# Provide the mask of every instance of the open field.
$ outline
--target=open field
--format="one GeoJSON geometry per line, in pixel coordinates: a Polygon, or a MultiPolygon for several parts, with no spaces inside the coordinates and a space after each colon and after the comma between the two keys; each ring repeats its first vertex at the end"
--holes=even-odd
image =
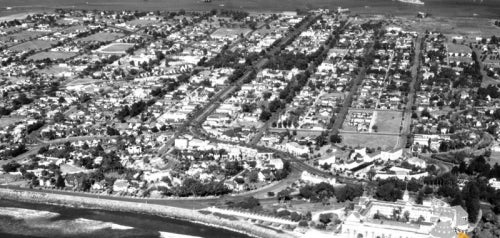
{"type": "Polygon", "coordinates": [[[376,114],[376,119],[374,125],[378,127],[378,128],[377,132],[382,133],[399,133],[402,119],[402,112],[396,111],[377,111],[376,114]]]}
{"type": "Polygon", "coordinates": [[[145,20],[135,19],[131,21],[128,21],[127,24],[129,25],[139,27],[152,25],[157,23],[160,21],[150,20],[145,20]]]}
{"type": "Polygon", "coordinates": [[[443,34],[452,36],[457,35],[463,35],[465,39],[469,38],[474,41],[477,36],[481,36],[490,37],[493,35],[500,35],[500,27],[495,27],[492,20],[485,18],[469,17],[455,18],[439,17],[435,17],[431,16],[431,17],[423,19],[410,20],[406,19],[401,19],[402,24],[400,25],[406,26],[415,31],[424,32],[425,30],[442,32],[443,34]]]}
{"type": "Polygon", "coordinates": [[[23,120],[23,118],[15,117],[0,117],[0,128],[3,128],[10,125],[23,120]]]}
{"type": "Polygon", "coordinates": [[[115,54],[122,54],[126,53],[126,50],[132,47],[135,44],[125,43],[111,43],[111,44],[104,46],[97,50],[96,52],[102,53],[115,54]]]}
{"type": "Polygon", "coordinates": [[[94,41],[98,41],[103,42],[112,41],[118,38],[123,36],[123,34],[119,33],[101,32],[95,34],[82,38],[81,41],[86,42],[94,41]]]}
{"type": "Polygon", "coordinates": [[[34,60],[41,60],[46,58],[50,58],[52,60],[65,59],[70,58],[76,55],[77,55],[77,53],[67,52],[60,52],[51,51],[47,52],[41,52],[31,56],[27,59],[34,60]]]}
{"type": "Polygon", "coordinates": [[[248,34],[251,30],[250,29],[242,28],[222,28],[218,29],[210,35],[213,37],[231,37],[248,34]]]}
{"type": "Polygon", "coordinates": [[[48,34],[48,32],[27,31],[26,31],[23,31],[16,33],[6,36],[2,36],[0,37],[0,41],[7,42],[9,42],[6,44],[11,45],[16,44],[16,39],[19,43],[19,41],[32,40],[37,38],[43,35],[48,34]]]}
{"type": "Polygon", "coordinates": [[[22,43],[18,45],[12,46],[14,47],[9,48],[10,50],[19,51],[40,50],[44,50],[52,47],[52,44],[58,43],[54,41],[34,40],[32,41],[30,41],[22,43]]]}
{"type": "Polygon", "coordinates": [[[365,147],[376,148],[380,147],[383,149],[392,149],[396,145],[398,140],[398,136],[386,135],[369,134],[357,133],[339,133],[342,137],[342,141],[341,145],[356,147],[365,147]]]}
{"type": "Polygon", "coordinates": [[[74,80],[73,80],[67,83],[66,86],[84,85],[92,84],[96,84],[100,81],[90,78],[79,78],[74,80]]]}

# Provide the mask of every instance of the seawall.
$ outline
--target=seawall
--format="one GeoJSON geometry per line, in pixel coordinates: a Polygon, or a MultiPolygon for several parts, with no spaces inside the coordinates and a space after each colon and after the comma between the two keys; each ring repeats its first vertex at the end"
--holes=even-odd
{"type": "Polygon", "coordinates": [[[18,201],[76,207],[81,207],[114,211],[132,212],[167,217],[176,219],[185,220],[196,223],[200,223],[204,225],[217,227],[242,233],[253,237],[270,238],[286,238],[299,237],[288,233],[279,233],[274,230],[261,227],[246,221],[234,221],[216,217],[210,214],[206,215],[202,214],[195,210],[152,204],[138,203],[134,202],[110,200],[66,195],[54,194],[38,191],[24,191],[4,188],[0,188],[0,199],[14,200],[18,201]]]}

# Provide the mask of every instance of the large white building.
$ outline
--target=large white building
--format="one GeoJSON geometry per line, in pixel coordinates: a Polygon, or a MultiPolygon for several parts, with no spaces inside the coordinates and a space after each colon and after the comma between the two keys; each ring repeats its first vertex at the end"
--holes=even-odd
{"type": "Polygon", "coordinates": [[[436,199],[428,201],[421,205],[410,202],[408,192],[405,192],[403,199],[395,202],[386,202],[362,197],[359,203],[351,213],[347,216],[342,227],[342,233],[341,237],[352,238],[455,238],[458,231],[465,231],[469,228],[467,219],[468,215],[466,211],[460,206],[451,207],[444,202],[436,199]],[[401,219],[393,219],[395,213],[400,215],[401,219]],[[404,217],[406,213],[408,220],[404,217]]]}

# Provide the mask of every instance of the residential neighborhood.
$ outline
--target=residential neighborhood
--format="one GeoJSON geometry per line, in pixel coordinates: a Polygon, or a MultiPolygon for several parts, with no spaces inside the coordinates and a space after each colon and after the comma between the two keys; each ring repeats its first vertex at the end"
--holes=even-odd
{"type": "Polygon", "coordinates": [[[258,12],[219,8],[208,11],[179,11],[95,10],[60,8],[0,21],[0,202],[3,189],[36,194],[48,194],[137,203],[146,208],[148,203],[166,207],[188,208],[197,215],[220,223],[245,222],[272,237],[327,237],[364,238],[397,237],[452,238],[462,234],[471,237],[498,237],[500,206],[500,42],[492,33],[500,32],[493,23],[487,30],[469,32],[435,25],[432,17],[353,14],[346,8],[325,8],[290,11],[258,12]]]}

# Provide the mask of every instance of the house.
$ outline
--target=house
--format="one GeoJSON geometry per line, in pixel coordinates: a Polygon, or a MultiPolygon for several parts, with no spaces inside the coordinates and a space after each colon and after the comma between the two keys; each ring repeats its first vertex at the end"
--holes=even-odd
{"type": "Polygon", "coordinates": [[[174,144],[175,148],[183,150],[183,149],[187,149],[188,145],[188,140],[183,138],[179,138],[181,139],[175,139],[174,144]]]}
{"type": "Polygon", "coordinates": [[[406,160],[409,164],[422,168],[426,168],[427,166],[425,161],[416,157],[411,157],[413,158],[410,158],[406,160]]]}
{"type": "Polygon", "coordinates": [[[283,160],[281,159],[275,158],[277,159],[271,159],[269,160],[269,164],[273,166],[278,170],[279,170],[283,169],[284,165],[283,160]]]}
{"type": "Polygon", "coordinates": [[[300,180],[308,184],[318,184],[323,182],[333,185],[337,184],[336,183],[336,179],[334,178],[326,178],[310,174],[309,172],[305,171],[303,171],[301,175],[300,180]]]}
{"type": "Polygon", "coordinates": [[[115,181],[113,185],[113,191],[116,192],[122,192],[127,191],[127,190],[130,185],[128,181],[123,179],[119,179],[115,181]]]}
{"type": "Polygon", "coordinates": [[[285,150],[290,153],[295,155],[298,156],[309,153],[309,149],[307,146],[301,145],[295,142],[289,142],[285,144],[285,150]]]}
{"type": "Polygon", "coordinates": [[[491,178],[489,181],[489,185],[496,190],[499,190],[500,188],[500,181],[495,178],[491,178]]]}
{"type": "Polygon", "coordinates": [[[324,164],[332,165],[336,163],[336,158],[334,154],[333,156],[323,159],[318,160],[318,164],[321,166],[326,165],[324,164]]]}

